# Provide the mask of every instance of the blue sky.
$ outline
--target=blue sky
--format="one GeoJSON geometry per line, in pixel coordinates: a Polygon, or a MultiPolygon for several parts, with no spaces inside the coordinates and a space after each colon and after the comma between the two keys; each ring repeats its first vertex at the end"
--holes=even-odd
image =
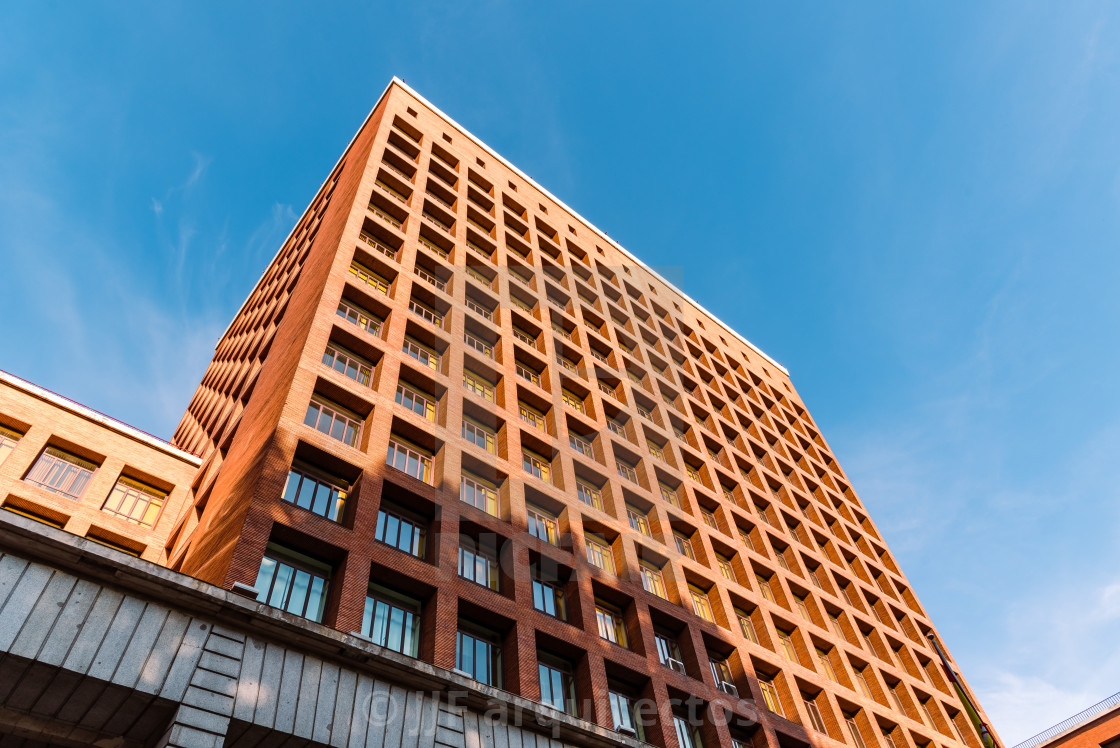
{"type": "Polygon", "coordinates": [[[1004,738],[1016,742],[1120,689],[1120,500],[1120,326],[1120,8],[1106,2],[1026,2],[809,3],[411,3],[397,9],[373,4],[8,3],[0,18],[0,366],[160,436],[170,436],[226,324],[392,75],[398,75],[650,265],[671,268],[684,290],[784,364],[1004,738]]]}

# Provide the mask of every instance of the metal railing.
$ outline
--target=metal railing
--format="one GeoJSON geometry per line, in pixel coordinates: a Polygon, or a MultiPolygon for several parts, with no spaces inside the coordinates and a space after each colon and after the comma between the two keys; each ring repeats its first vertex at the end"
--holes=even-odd
{"type": "Polygon", "coordinates": [[[1063,733],[1120,704],[1120,693],[1117,693],[1090,707],[1081,712],[1018,744],[1012,748],[1034,748],[1063,733]]]}

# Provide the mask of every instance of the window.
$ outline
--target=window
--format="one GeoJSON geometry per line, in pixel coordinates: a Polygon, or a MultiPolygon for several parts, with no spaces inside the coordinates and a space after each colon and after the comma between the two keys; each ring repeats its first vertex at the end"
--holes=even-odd
{"type": "Polygon", "coordinates": [[[266,548],[254,586],[258,592],[257,601],[320,623],[324,611],[331,568],[327,565],[309,557],[269,542],[266,548]]]}
{"type": "Polygon", "coordinates": [[[929,699],[923,701],[919,700],[919,705],[921,708],[926,725],[935,730],[937,730],[937,726],[929,709],[929,699]]]}
{"type": "Polygon", "coordinates": [[[832,682],[838,682],[830,659],[828,653],[819,648],[815,648],[819,667],[822,673],[832,682]]]}
{"type": "Polygon", "coordinates": [[[27,482],[74,499],[79,499],[98,465],[52,447],[47,447],[41,454],[25,478],[27,482]]]}
{"type": "Polygon", "coordinates": [[[575,685],[570,670],[560,662],[549,658],[543,658],[539,657],[538,668],[542,703],[568,714],[575,715],[575,685]]]}
{"type": "Polygon", "coordinates": [[[643,587],[646,591],[663,599],[668,599],[661,570],[647,562],[642,561],[640,564],[640,573],[643,587]]]}
{"type": "Polygon", "coordinates": [[[727,659],[710,658],[710,665],[714,680],[718,687],[725,692],[729,692],[725,685],[734,688],[732,676],[729,664],[727,659]]]}
{"type": "Polygon", "coordinates": [[[490,482],[464,473],[461,477],[461,491],[460,496],[462,501],[488,513],[493,516],[498,516],[498,498],[496,489],[490,482]]]}
{"type": "Polygon", "coordinates": [[[603,510],[603,504],[601,491],[586,483],[577,480],[577,495],[580,501],[597,509],[603,510]]]}
{"type": "Polygon", "coordinates": [[[628,504],[626,505],[628,521],[631,528],[637,532],[647,537],[651,534],[647,515],[644,511],[632,505],[628,504]]]}
{"type": "Polygon", "coordinates": [[[795,646],[792,640],[791,632],[789,632],[778,629],[777,632],[782,651],[786,658],[795,663],[799,663],[795,646]]]}
{"type": "Polygon", "coordinates": [[[441,291],[446,291],[446,283],[433,273],[417,265],[414,269],[415,274],[421,279],[441,291]]]}
{"type": "Polygon", "coordinates": [[[102,506],[102,510],[143,526],[153,527],[158,519],[167,496],[164,492],[141,483],[122,476],[118,480],[111,493],[102,506]]]}
{"type": "Polygon", "coordinates": [[[759,676],[759,684],[766,706],[768,710],[780,716],[785,716],[781,704],[776,686],[773,679],[765,679],[759,676]]]}
{"type": "Polygon", "coordinates": [[[680,505],[676,489],[673,488],[663,483],[659,483],[660,494],[663,500],[664,500],[672,506],[680,508],[680,505]]]}
{"type": "Polygon", "coordinates": [[[303,423],[351,447],[357,447],[361,432],[361,419],[358,415],[326,401],[315,397],[310,401],[303,423]]]}
{"type": "Polygon", "coordinates": [[[469,296],[464,301],[466,308],[474,312],[489,321],[493,321],[493,311],[469,296]]]}
{"type": "Polygon", "coordinates": [[[581,413],[585,413],[585,407],[582,398],[568,390],[564,389],[562,392],[562,398],[564,403],[581,413]]]}
{"type": "Polygon", "coordinates": [[[432,459],[430,455],[420,452],[417,448],[413,448],[394,437],[389,441],[387,457],[387,464],[426,483],[432,483],[432,459]]]}
{"type": "Polygon", "coordinates": [[[702,748],[698,729],[690,725],[684,718],[674,715],[674,726],[678,744],[682,748],[702,748]]]}
{"type": "Polygon", "coordinates": [[[540,411],[522,402],[519,402],[519,415],[522,421],[526,422],[547,433],[548,430],[544,416],[540,411]]]}
{"type": "Polygon", "coordinates": [[[651,441],[647,441],[647,448],[650,454],[656,459],[662,462],[665,462],[665,455],[662,447],[651,441]]]}
{"type": "Polygon", "coordinates": [[[443,323],[443,315],[422,303],[414,299],[409,302],[409,308],[414,314],[438,327],[442,327],[443,323]]]}
{"type": "Polygon", "coordinates": [[[523,467],[526,472],[548,483],[551,483],[550,464],[542,457],[526,449],[523,449],[523,467]]]}
{"type": "Polygon", "coordinates": [[[423,558],[425,551],[425,530],[419,521],[405,517],[395,512],[383,508],[379,510],[375,534],[375,539],[411,555],[423,558]]]}
{"type": "Polygon", "coordinates": [[[689,463],[685,463],[686,473],[693,481],[698,482],[702,482],[700,474],[698,469],[689,463]]]}
{"type": "Polygon", "coordinates": [[[494,402],[494,386],[480,376],[468,370],[464,370],[464,387],[469,391],[489,402],[494,402]]]}
{"type": "Polygon", "coordinates": [[[587,557],[589,563],[613,575],[615,571],[613,555],[609,544],[606,540],[598,536],[587,533],[584,538],[587,546],[587,557]]]}
{"type": "Polygon", "coordinates": [[[691,539],[680,532],[674,532],[674,541],[678,552],[690,559],[695,560],[695,556],[691,541],[691,539]]]}
{"type": "MultiPolygon", "coordinates": [[[[529,346],[536,346],[536,336],[514,325],[513,331],[516,338],[529,346]]],[[[516,303],[517,299],[516,295],[511,297],[516,303]]],[[[532,311],[531,308],[525,311],[532,311]]]]}
{"type": "Polygon", "coordinates": [[[401,381],[397,387],[395,399],[396,403],[432,422],[436,421],[436,402],[401,381]]]}
{"type": "Polygon", "coordinates": [[[752,551],[757,552],[748,532],[744,531],[740,529],[739,532],[740,538],[743,544],[747,549],[752,551]]]}
{"type": "Polygon", "coordinates": [[[902,714],[908,714],[903,704],[899,691],[901,684],[897,683],[892,685],[888,685],[888,691],[895,706],[898,712],[902,714]]]}
{"type": "Polygon", "coordinates": [[[6,458],[13,450],[15,446],[21,439],[22,435],[13,430],[2,427],[0,427],[0,465],[2,465],[6,458]]]}
{"type": "Polygon", "coordinates": [[[806,600],[804,597],[794,595],[794,601],[801,617],[807,621],[811,621],[806,600]]]}
{"type": "Polygon", "coordinates": [[[843,632],[838,616],[830,613],[828,616],[829,627],[833,633],[838,639],[846,641],[846,638],[843,632]]]}
{"type": "Polygon", "coordinates": [[[679,647],[675,639],[665,633],[655,632],[655,640],[659,661],[663,665],[684,672],[679,647]]]}
{"type": "Polygon", "coordinates": [[[776,602],[768,580],[760,575],[756,575],[756,580],[759,586],[762,596],[767,600],[771,602],[776,602]]]}
{"type": "Polygon", "coordinates": [[[559,537],[556,519],[552,514],[530,503],[527,507],[528,526],[529,534],[552,545],[558,545],[559,537]]]}
{"type": "Polygon", "coordinates": [[[311,471],[292,466],[281,499],[335,522],[341,522],[348,490],[339,483],[315,476],[311,471]]]}
{"type": "Polygon", "coordinates": [[[710,622],[714,622],[714,617],[708,594],[704,591],[694,586],[689,585],[690,595],[695,614],[704,620],[710,622]]]}
{"type": "Polygon", "coordinates": [[[348,377],[365,386],[369,386],[371,377],[371,369],[370,365],[353,354],[346,353],[344,349],[329,342],[323,357],[323,363],[348,377]]]}
{"type": "Polygon", "coordinates": [[[811,724],[814,730],[823,734],[827,734],[821,714],[813,698],[803,694],[802,696],[804,705],[808,713],[811,724]]]}
{"type": "Polygon", "coordinates": [[[433,349],[428,347],[407,336],[404,341],[402,349],[404,353],[412,357],[428,368],[439,371],[441,355],[433,349]]]}
{"type": "Polygon", "coordinates": [[[475,547],[475,543],[469,538],[461,537],[460,542],[458,560],[458,573],[460,577],[497,591],[500,584],[497,560],[485,554],[475,547]]]}
{"type": "Polygon", "coordinates": [[[855,670],[854,668],[855,680],[858,690],[865,698],[872,699],[872,697],[866,678],[865,668],[860,668],[855,670]]]}
{"type": "Polygon", "coordinates": [[[896,748],[896,745],[889,730],[883,730],[882,735],[885,742],[888,748],[896,748]]]}
{"type": "Polygon", "coordinates": [[[722,576],[726,579],[733,582],[737,581],[734,572],[731,561],[725,557],[721,556],[717,556],[717,562],[722,576]]]}
{"type": "Polygon", "coordinates": [[[527,381],[537,386],[540,386],[540,381],[539,374],[535,371],[519,362],[515,362],[515,371],[518,376],[527,381]]]}
{"type": "Polygon", "coordinates": [[[583,437],[569,432],[569,443],[572,448],[579,453],[585,456],[593,458],[592,443],[583,437]]]}
{"type": "Polygon", "coordinates": [[[383,320],[353,304],[343,299],[338,305],[337,314],[348,322],[375,336],[380,335],[383,320]]]}
{"type": "Polygon", "coordinates": [[[547,582],[540,578],[535,568],[534,570],[532,583],[533,605],[535,609],[544,613],[562,620],[566,620],[566,607],[563,592],[559,585],[553,582],[547,582]]]}
{"type": "Polygon", "coordinates": [[[391,650],[413,657],[417,657],[420,631],[419,602],[407,597],[376,586],[372,584],[366,597],[361,633],[377,644],[391,650]]]}
{"type": "Polygon", "coordinates": [[[633,483],[638,483],[635,467],[620,460],[616,460],[616,467],[618,474],[627,480],[633,483]]]}
{"type": "Polygon", "coordinates": [[[480,338],[468,332],[464,334],[464,341],[466,345],[487,357],[493,359],[494,357],[494,351],[493,346],[480,338]]]}
{"type": "Polygon", "coordinates": [[[626,439],[625,426],[624,424],[612,419],[608,419],[607,422],[608,429],[613,433],[626,439]]]}
{"type": "Polygon", "coordinates": [[[746,639],[758,645],[759,640],[752,620],[746,612],[736,610],[736,613],[741,632],[746,639]]]}
{"type": "Polygon", "coordinates": [[[613,728],[617,731],[630,733],[634,735],[640,740],[644,741],[644,731],[640,717],[631,698],[614,690],[609,690],[609,696],[613,728]]]}
{"type": "Polygon", "coordinates": [[[866,748],[860,732],[856,723],[854,715],[851,716],[845,715],[846,726],[856,748],[866,748]]]}
{"type": "Polygon", "coordinates": [[[720,530],[714,513],[708,510],[701,509],[701,516],[706,525],[715,530],[720,530]]]}
{"type": "Polygon", "coordinates": [[[464,418],[462,429],[463,436],[470,442],[482,448],[491,453],[495,453],[495,433],[479,423],[468,418],[464,418]]]}
{"type": "Polygon", "coordinates": [[[620,612],[597,601],[595,610],[598,629],[601,638],[623,647],[627,647],[626,629],[620,612]]]}
{"type": "Polygon", "coordinates": [[[457,634],[457,650],[456,669],[478,682],[501,688],[501,651],[499,646],[489,638],[473,632],[464,631],[461,627],[457,634]]]}

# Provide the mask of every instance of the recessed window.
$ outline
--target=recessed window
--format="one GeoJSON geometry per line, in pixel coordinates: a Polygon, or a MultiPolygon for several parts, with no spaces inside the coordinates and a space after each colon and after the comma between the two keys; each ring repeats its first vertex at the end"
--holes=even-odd
{"type": "Polygon", "coordinates": [[[615,568],[613,555],[609,544],[605,539],[587,532],[584,539],[586,544],[588,562],[592,565],[612,575],[615,573],[615,568]]]}
{"type": "Polygon", "coordinates": [[[143,526],[154,527],[160,515],[168,493],[137,481],[121,476],[102,507],[103,511],[143,526]]]}
{"type": "Polygon", "coordinates": [[[376,585],[371,585],[366,597],[361,634],[375,643],[388,649],[413,657],[417,657],[420,637],[420,604],[417,600],[376,585]]]}
{"type": "Polygon", "coordinates": [[[426,483],[431,483],[433,479],[432,462],[431,454],[421,450],[421,448],[410,445],[394,436],[388,444],[387,464],[426,483]]]}
{"type": "Polygon", "coordinates": [[[324,477],[306,468],[293,466],[289,474],[281,499],[336,522],[341,522],[348,490],[341,481],[324,477]]]}
{"type": "Polygon", "coordinates": [[[324,364],[365,386],[370,386],[372,365],[360,357],[333,343],[328,344],[322,360],[324,364]]]}
{"type": "Polygon", "coordinates": [[[560,660],[539,654],[538,669],[542,704],[543,703],[567,714],[576,715],[575,683],[569,667],[560,660]]]}
{"type": "Polygon", "coordinates": [[[528,473],[548,483],[551,483],[551,467],[549,462],[543,457],[527,449],[523,449],[523,469],[528,473]]]}
{"type": "Polygon", "coordinates": [[[395,399],[396,403],[432,422],[436,421],[436,405],[435,400],[421,393],[405,382],[398,382],[395,399]]]}
{"type": "Polygon", "coordinates": [[[534,505],[530,504],[527,507],[528,529],[530,535],[553,545],[559,545],[559,535],[556,517],[546,510],[534,505]]]}
{"type": "Polygon", "coordinates": [[[461,478],[461,500],[493,516],[498,516],[498,496],[495,486],[487,480],[465,473],[461,478]]]}
{"type": "Polygon", "coordinates": [[[600,490],[586,483],[577,480],[577,496],[580,501],[602,511],[603,507],[602,494],[600,490]]]}
{"type": "Polygon", "coordinates": [[[663,599],[667,599],[666,589],[661,569],[658,568],[647,562],[642,561],[640,564],[640,574],[643,587],[646,591],[663,599]]]}
{"type": "Polygon", "coordinates": [[[714,617],[709,598],[707,592],[690,584],[689,589],[694,611],[697,616],[708,622],[714,622],[714,617]]]}
{"type": "Polygon", "coordinates": [[[534,568],[532,583],[533,604],[535,609],[548,615],[566,621],[566,607],[563,592],[558,583],[541,579],[534,568]]]}
{"type": "Polygon", "coordinates": [[[315,395],[310,402],[303,423],[327,435],[352,447],[357,447],[361,432],[361,417],[350,411],[315,395]]]}
{"type": "Polygon", "coordinates": [[[470,628],[465,628],[465,624],[461,623],[456,642],[457,646],[456,669],[474,680],[487,685],[501,688],[501,649],[496,642],[496,637],[485,635],[470,628]]]}
{"type": "Polygon", "coordinates": [[[11,429],[0,427],[0,465],[2,465],[9,454],[14,450],[15,446],[22,438],[22,434],[11,429]]]}
{"type": "Polygon", "coordinates": [[[92,462],[55,448],[49,447],[42,452],[25,479],[29,483],[76,500],[80,498],[98,466],[92,462]]]}
{"type": "Polygon", "coordinates": [[[604,603],[597,602],[595,610],[597,625],[600,637],[608,641],[623,647],[627,647],[626,628],[621,613],[616,609],[604,603]]]}
{"type": "Polygon", "coordinates": [[[379,541],[411,555],[422,558],[425,554],[426,529],[417,518],[407,515],[402,511],[386,508],[380,508],[375,533],[375,539],[379,541]]]}
{"type": "Polygon", "coordinates": [[[464,536],[460,540],[458,563],[458,573],[460,577],[497,591],[500,585],[497,559],[482,551],[472,539],[464,536]]]}
{"type": "Polygon", "coordinates": [[[327,564],[295,551],[270,542],[262,559],[257,578],[254,585],[258,592],[257,600],[271,606],[317,622],[321,622],[326,603],[331,567],[327,564]]]}

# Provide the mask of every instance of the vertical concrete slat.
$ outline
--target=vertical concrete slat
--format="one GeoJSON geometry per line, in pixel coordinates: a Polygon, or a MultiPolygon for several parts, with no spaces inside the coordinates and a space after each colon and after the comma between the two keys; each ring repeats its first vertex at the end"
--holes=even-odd
{"type": "Polygon", "coordinates": [[[176,654],[180,648],[191,620],[189,616],[178,611],[171,611],[166,620],[138,675],[136,688],[146,693],[156,694],[160,691],[170,670],[176,654]]]}
{"type": "Polygon", "coordinates": [[[327,743],[334,748],[346,748],[349,740],[348,736],[351,731],[354,714],[357,679],[357,675],[354,671],[347,669],[340,669],[336,694],[334,704],[334,711],[330,727],[330,739],[327,743]]]}
{"type": "Polygon", "coordinates": [[[127,646],[146,607],[145,601],[132,597],[125,597],[117,611],[100,645],[88,671],[89,676],[103,680],[109,680],[116,668],[124,651],[127,646]]]}
{"type": "Polygon", "coordinates": [[[8,652],[22,626],[32,611],[35,602],[44,591],[52,575],[52,569],[38,564],[30,564],[23,571],[0,611],[0,652],[8,652]]]}
{"type": "Polygon", "coordinates": [[[13,654],[35,660],[53,625],[59,616],[77,580],[69,574],[54,573],[35,602],[9,650],[13,654]]]}
{"type": "Polygon", "coordinates": [[[266,647],[265,643],[255,638],[247,638],[245,644],[241,672],[237,686],[233,718],[245,722],[252,723],[257,704],[266,647]]]}
{"type": "Polygon", "coordinates": [[[71,647],[63,663],[64,668],[77,672],[86,673],[90,666],[105,634],[115,616],[116,611],[124,601],[124,596],[116,591],[103,588],[99,594],[89,614],[83,622],[81,632],[71,647]]]}
{"type": "Polygon", "coordinates": [[[134,687],[146,662],[148,654],[152,651],[164,626],[170,611],[163,606],[149,605],[145,610],[129,639],[119,664],[111,678],[112,682],[130,688],[134,687]]]}
{"type": "Polygon", "coordinates": [[[335,700],[338,694],[339,680],[339,666],[324,662],[322,666],[317,697],[315,707],[314,726],[312,732],[312,740],[324,744],[329,742],[335,707],[335,700]]]}
{"type": "Polygon", "coordinates": [[[60,665],[65,659],[72,645],[81,632],[92,607],[97,599],[101,586],[86,580],[78,580],[68,599],[60,615],[55,621],[43,644],[38,657],[40,662],[50,665],[60,665]]]}

